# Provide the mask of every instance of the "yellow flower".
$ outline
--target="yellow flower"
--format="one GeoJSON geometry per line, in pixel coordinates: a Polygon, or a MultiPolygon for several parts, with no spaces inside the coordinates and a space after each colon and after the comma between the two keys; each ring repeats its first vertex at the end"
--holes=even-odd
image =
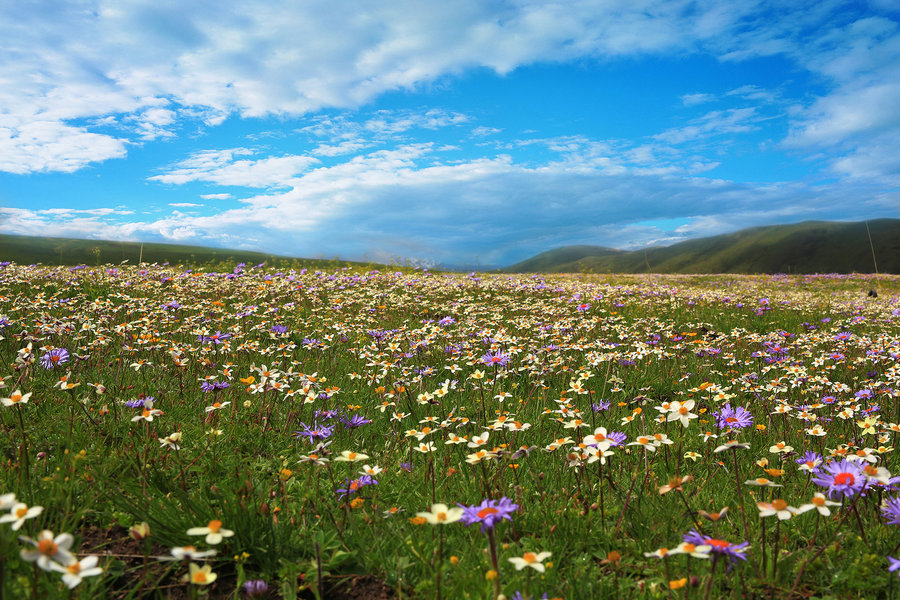
{"type": "Polygon", "coordinates": [[[485,574],[485,579],[489,581],[491,581],[495,580],[498,576],[498,572],[492,569],[488,570],[485,574]]]}
{"type": "Polygon", "coordinates": [[[687,578],[682,578],[677,580],[669,581],[669,588],[675,590],[680,589],[687,584],[687,578]]]}

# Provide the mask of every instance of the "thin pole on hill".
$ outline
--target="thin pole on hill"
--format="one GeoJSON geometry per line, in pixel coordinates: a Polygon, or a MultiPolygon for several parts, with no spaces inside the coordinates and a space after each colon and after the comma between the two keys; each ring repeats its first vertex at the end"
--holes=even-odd
{"type": "Polygon", "coordinates": [[[142,242],[141,244],[139,256],[139,261],[138,266],[139,266],[143,263],[142,256],[143,252],[143,248],[144,244],[142,242]]]}
{"type": "Polygon", "coordinates": [[[882,291],[880,285],[880,277],[878,272],[877,263],[874,247],[868,223],[868,221],[865,221],[866,228],[871,250],[872,254],[875,273],[876,279],[876,285],[878,288],[879,295],[882,291]]]}

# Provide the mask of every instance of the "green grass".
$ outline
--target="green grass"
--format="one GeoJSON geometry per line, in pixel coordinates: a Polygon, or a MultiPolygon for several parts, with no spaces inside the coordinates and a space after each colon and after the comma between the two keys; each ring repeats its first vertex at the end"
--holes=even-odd
{"type": "Polygon", "coordinates": [[[438,571],[444,598],[493,598],[495,591],[564,598],[890,598],[899,587],[885,556],[897,556],[898,526],[885,524],[879,503],[898,494],[877,486],[822,518],[814,510],[780,523],[761,518],[755,502],[780,498],[799,507],[821,489],[796,464],[797,453],[812,449],[831,456],[873,447],[879,467],[900,472],[892,423],[900,423],[897,362],[900,279],[890,276],[561,276],[542,283],[528,278],[376,274],[340,270],[276,275],[274,269],[248,271],[236,279],[166,267],[30,268],[12,265],[0,269],[1,397],[31,392],[29,402],[0,406],[0,490],[44,511],[17,530],[0,523],[0,571],[5,598],[70,598],[57,572],[43,572],[19,554],[42,529],[71,533],[79,556],[99,555],[103,575],[85,578],[73,592],[83,598],[245,597],[239,588],[246,580],[267,580],[271,598],[316,598],[320,573],[324,589],[366,573],[403,598],[436,598],[438,571]],[[435,502],[470,506],[505,496],[519,508],[494,529],[499,577],[493,580],[490,540],[477,524],[436,527],[410,520],[435,502]],[[750,546],[728,575],[725,562],[674,555],[662,560],[644,554],[663,548],[675,549],[691,527],[732,544],[746,540],[750,546]],[[627,434],[627,444],[643,435],[664,434],[673,442],[649,453],[638,445],[614,447],[603,468],[575,445],[600,426],[627,434]],[[205,587],[180,582],[192,561],[157,561],[187,544],[219,552],[206,561],[218,578],[205,587]],[[748,408],[755,420],[746,430],[717,431],[711,414],[727,403],[748,408]],[[315,446],[293,433],[334,424],[322,467],[303,461],[315,446]],[[447,443],[454,434],[472,439],[488,430],[493,459],[473,462],[474,447],[447,443]],[[656,422],[662,403],[694,400],[690,422],[656,422]],[[216,520],[235,534],[214,545],[186,532],[216,520]],[[371,484],[344,498],[336,493],[366,465],[381,469],[371,484]],[[515,569],[509,558],[549,551],[545,572],[515,569]],[[155,397],[153,421],[125,404],[143,395],[155,397]],[[71,359],[48,370],[40,362],[54,348],[67,348],[71,359]],[[806,409],[818,420],[802,421],[800,408],[833,393],[838,402],[806,409]],[[675,475],[692,477],[680,492],[658,492],[675,475]],[[128,537],[128,527],[146,521],[151,535],[141,542],[128,537]],[[337,411],[345,421],[357,415],[372,422],[351,427],[318,411],[337,411]],[[493,351],[508,356],[509,365],[491,368],[482,357],[493,351]],[[727,438],[746,442],[749,449],[713,453],[727,438]],[[759,489],[742,482],[765,476],[784,487],[759,489]],[[876,404],[874,434],[857,425],[876,404]],[[729,507],[721,521],[698,520],[697,511],[716,512],[729,507]],[[345,450],[369,455],[355,464],[337,460],[345,450]],[[771,453],[777,441],[795,447],[794,456],[771,453]],[[694,578],[696,584],[669,591],[669,582],[694,578]],[[828,430],[824,438],[805,433],[815,423],[828,430]],[[178,451],[159,441],[179,432],[178,451]],[[217,391],[202,391],[202,382],[228,382],[217,391]],[[592,403],[606,400],[610,407],[594,412],[592,403]],[[781,404],[794,407],[786,416],[775,411],[781,404]],[[431,441],[434,452],[416,450],[431,441]]]}

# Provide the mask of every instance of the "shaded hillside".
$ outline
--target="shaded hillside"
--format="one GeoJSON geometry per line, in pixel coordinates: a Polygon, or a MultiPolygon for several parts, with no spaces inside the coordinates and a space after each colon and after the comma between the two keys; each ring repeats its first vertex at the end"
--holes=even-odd
{"type": "MultiPolygon", "coordinates": [[[[580,258],[553,262],[548,257],[567,257],[567,248],[586,248],[582,246],[566,247],[543,253],[506,269],[511,272],[526,272],[520,265],[537,264],[536,272],[663,273],[785,273],[873,272],[875,268],[865,222],[842,223],[809,221],[797,224],[751,228],[728,234],[682,242],[671,246],[624,252],[591,255],[580,250],[569,256],[583,253],[580,258]],[[538,263],[531,263],[540,257],[545,258],[538,263]]],[[[881,219],[868,222],[877,261],[878,271],[884,273],[900,273],[900,219],[881,219]]]]}
{"type": "Polygon", "coordinates": [[[605,247],[585,245],[573,245],[547,251],[504,269],[511,272],[542,272],[555,270],[558,265],[576,264],[583,259],[590,257],[604,257],[617,255],[625,253],[625,251],[605,247]]]}
{"type": "Polygon", "coordinates": [[[232,265],[241,262],[253,265],[265,262],[269,264],[313,268],[331,268],[364,264],[345,261],[317,259],[300,259],[257,252],[197,246],[145,243],[132,242],[4,235],[0,234],[0,260],[11,261],[21,264],[42,263],[48,265],[96,265],[126,261],[135,266],[142,257],[143,262],[197,265],[232,265]]]}

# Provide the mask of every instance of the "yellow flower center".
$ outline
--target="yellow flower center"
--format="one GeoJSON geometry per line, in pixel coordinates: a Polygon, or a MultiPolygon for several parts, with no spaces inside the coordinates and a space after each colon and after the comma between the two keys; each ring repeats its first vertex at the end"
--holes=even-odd
{"type": "Polygon", "coordinates": [[[222,522],[219,520],[213,520],[209,522],[208,527],[212,533],[218,533],[222,526],[222,522]]]}
{"type": "Polygon", "coordinates": [[[696,545],[691,543],[685,543],[684,547],[684,551],[689,553],[693,553],[696,549],[696,545]]]}
{"type": "Polygon", "coordinates": [[[15,516],[20,519],[24,517],[27,513],[28,511],[27,507],[22,507],[20,508],[15,510],[15,516]]]}
{"type": "Polygon", "coordinates": [[[815,497],[810,501],[815,505],[821,507],[821,506],[825,506],[826,499],[823,497],[815,497]]]}
{"type": "Polygon", "coordinates": [[[447,513],[443,511],[440,512],[436,514],[436,518],[438,521],[442,521],[442,522],[447,520],[447,513]]]}
{"type": "Polygon", "coordinates": [[[781,499],[776,499],[772,501],[772,505],[775,510],[782,511],[786,509],[788,505],[787,502],[781,499]]]}
{"type": "Polygon", "coordinates": [[[531,552],[527,552],[523,555],[523,559],[528,563],[533,563],[537,561],[536,555],[531,552]]]}
{"type": "Polygon", "coordinates": [[[74,562],[66,567],[66,569],[70,574],[77,575],[79,574],[81,570],[81,566],[79,562],[74,562]]]}
{"type": "Polygon", "coordinates": [[[193,576],[193,581],[196,583],[205,583],[207,580],[207,574],[203,571],[196,571],[193,576]]]}

